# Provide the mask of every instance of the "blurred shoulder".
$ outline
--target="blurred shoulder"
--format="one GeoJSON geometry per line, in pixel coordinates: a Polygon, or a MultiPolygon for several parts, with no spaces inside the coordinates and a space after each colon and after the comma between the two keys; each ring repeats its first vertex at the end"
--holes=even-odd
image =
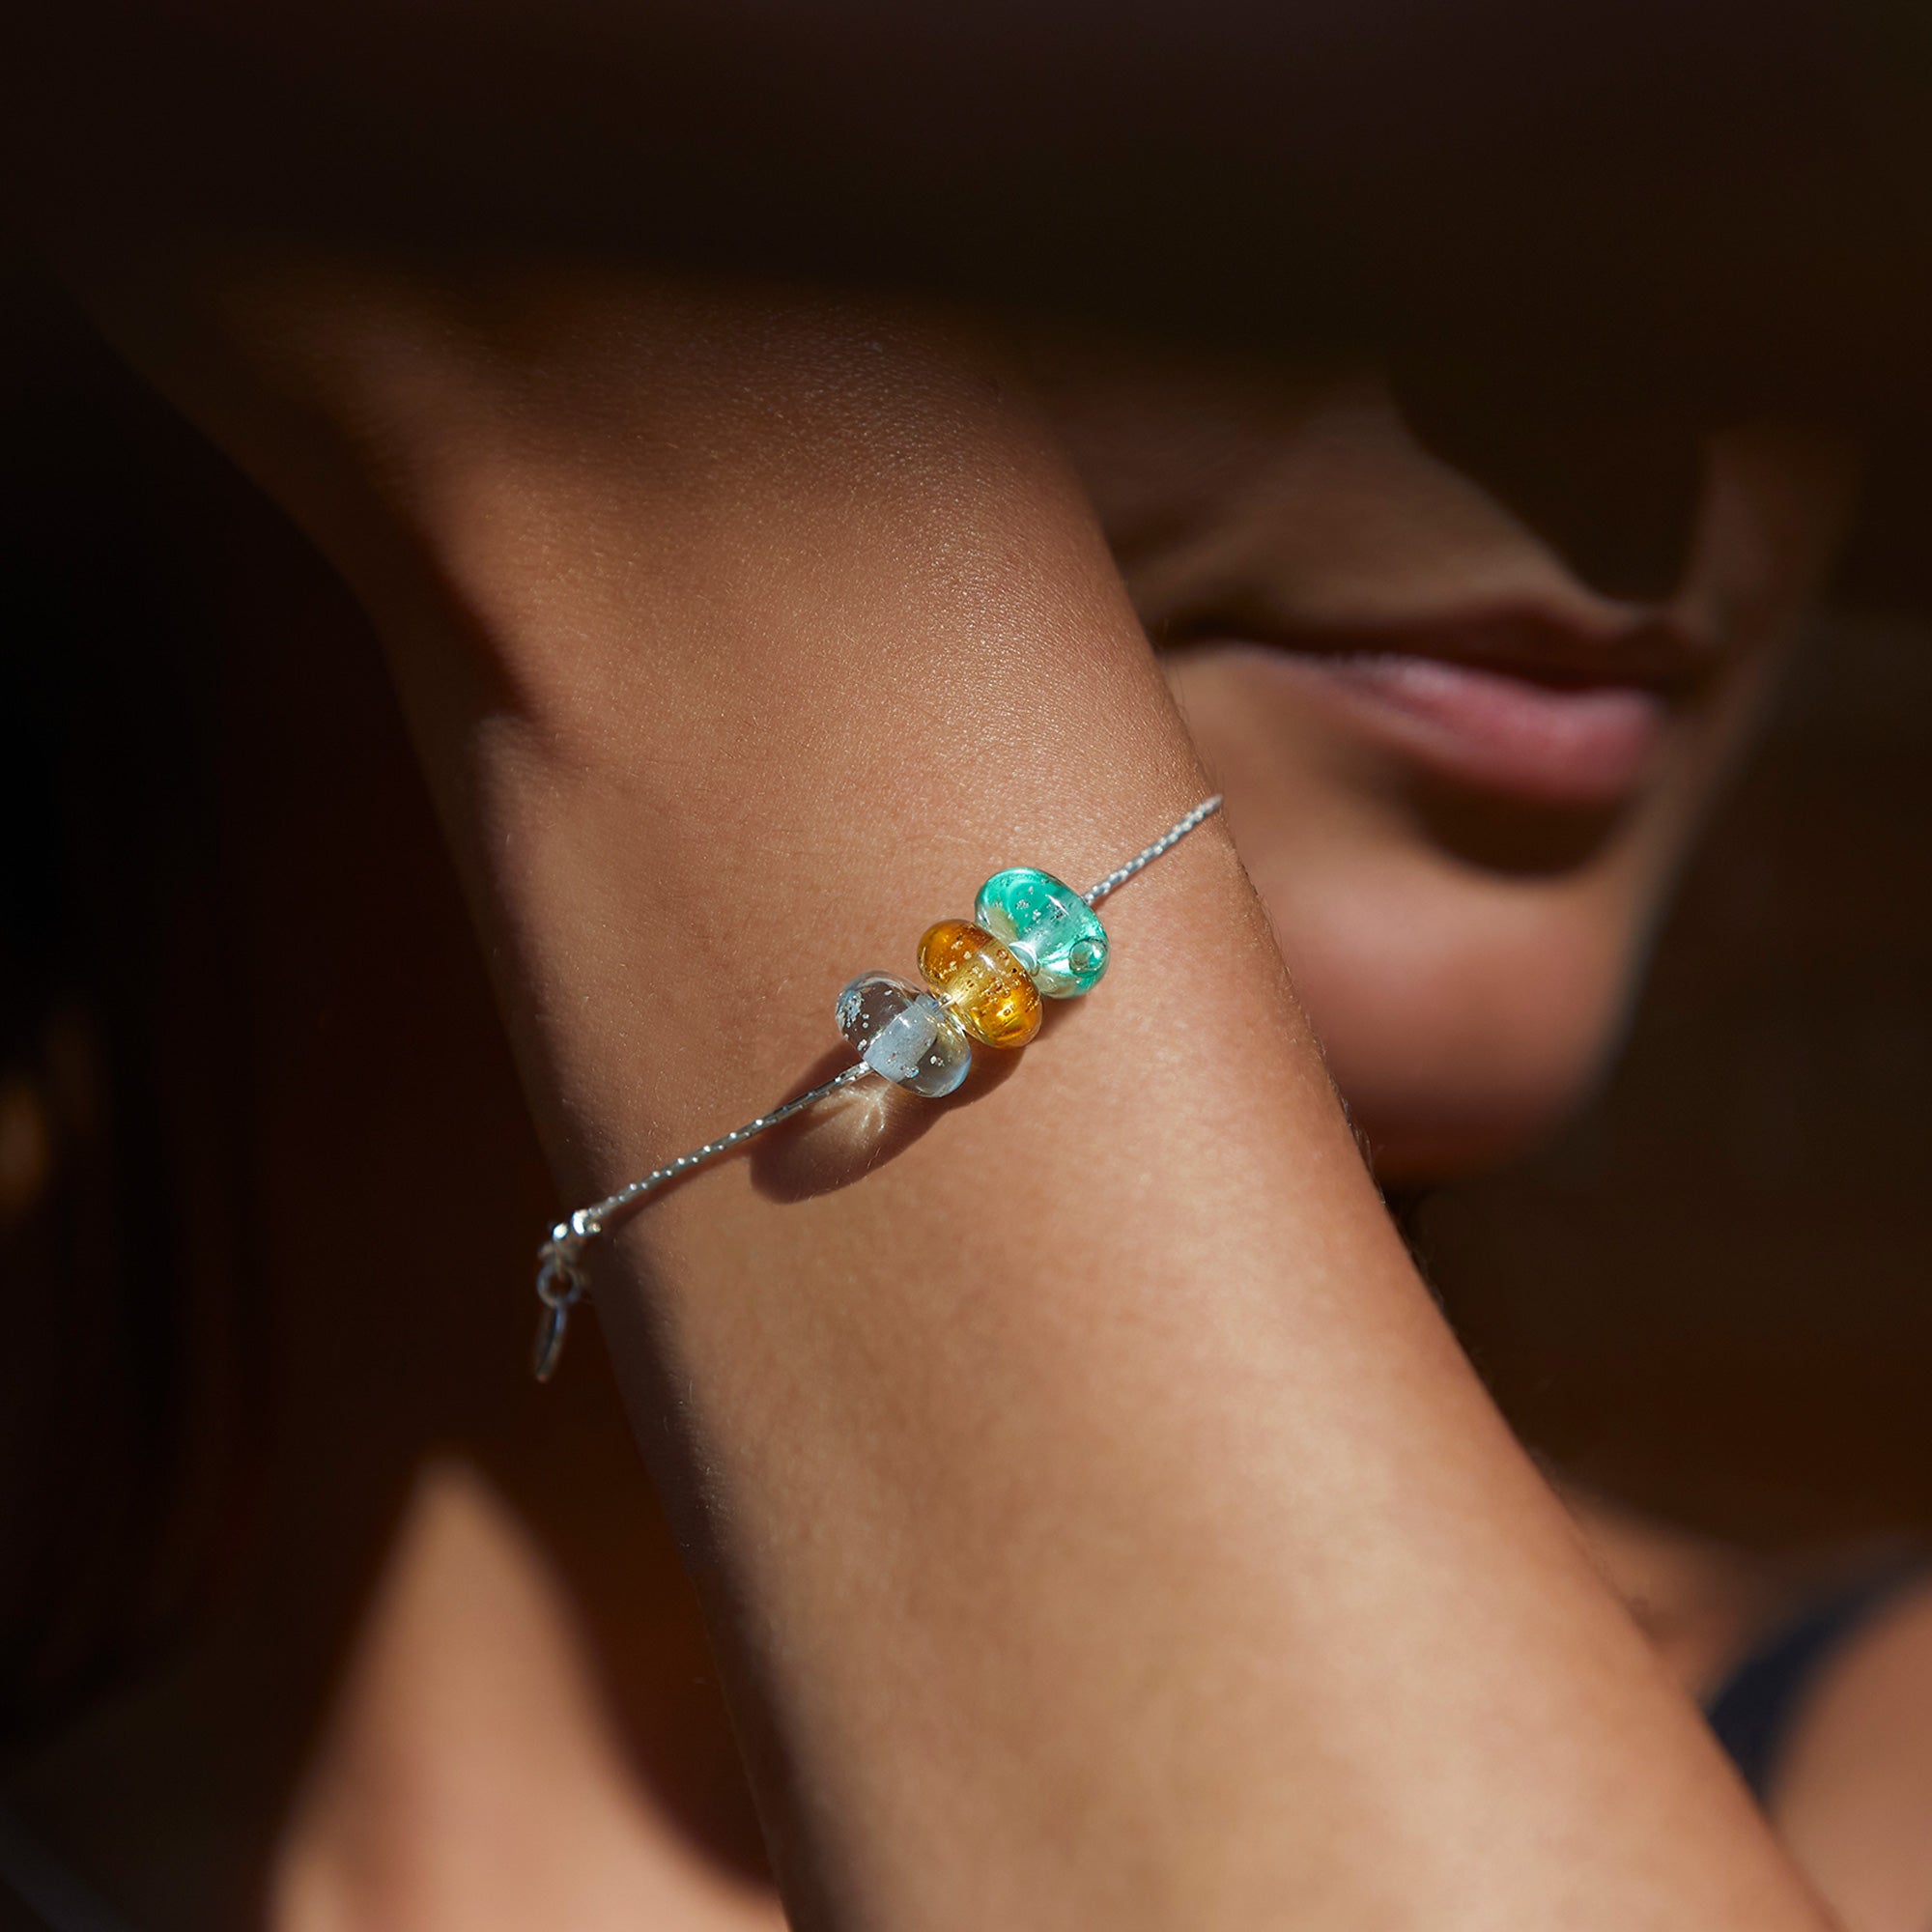
{"type": "Polygon", "coordinates": [[[1815,1683],[1783,1753],[1769,1806],[1782,1836],[1852,1932],[1921,1932],[1932,1920],[1932,1574],[1928,1574],[1875,1614],[1815,1683]]]}

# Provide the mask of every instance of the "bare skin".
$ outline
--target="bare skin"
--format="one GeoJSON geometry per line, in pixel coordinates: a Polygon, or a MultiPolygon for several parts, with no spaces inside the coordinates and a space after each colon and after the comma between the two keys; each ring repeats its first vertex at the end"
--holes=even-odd
{"type": "Polygon", "coordinates": [[[635,1773],[624,1727],[560,1574],[490,1486],[465,1464],[447,1460],[426,1469],[397,1540],[298,1804],[281,1833],[267,1912],[274,1926],[505,1927],[542,1922],[586,1929],[641,1922],[703,1932],[783,1923],[770,1885],[722,1862],[635,1773]]]}
{"type": "MultiPolygon", "coordinates": [[[[1825,1922],[1467,1372],[1385,1220],[1239,867],[1215,832],[1122,896],[1106,996],[901,1146],[894,1111],[855,1105],[816,1124],[776,1171],[740,1162],[664,1201],[603,1267],[599,1304],[636,1421],[707,1599],[786,1907],[797,1924],[1179,1923],[1348,1922],[1816,1925],[1825,1922]]],[[[854,963],[900,956],[943,878],[1035,855],[1076,877],[1099,870],[1210,787],[1143,644],[1082,493],[1015,384],[956,332],[836,305],[621,286],[552,294],[541,307],[276,270],[223,274],[156,366],[323,539],[375,611],[492,954],[532,1094],[568,1189],[593,1192],[798,1084],[824,1039],[811,1018],[854,963]]],[[[354,1880],[292,1851],[289,1895],[315,1901],[354,1880]]]]}

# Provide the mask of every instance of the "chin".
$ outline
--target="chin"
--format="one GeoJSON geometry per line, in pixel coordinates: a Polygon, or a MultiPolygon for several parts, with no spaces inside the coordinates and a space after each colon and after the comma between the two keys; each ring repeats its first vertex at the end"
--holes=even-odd
{"type": "Polygon", "coordinates": [[[1531,1151],[1552,1136],[1580,1109],[1596,1087],[1603,1061],[1600,1055],[1581,1065],[1539,1063],[1500,1065],[1492,1061],[1463,1076],[1433,1077],[1431,1068],[1387,1069],[1379,1049],[1361,1066],[1345,1052],[1328,1054],[1330,1070],[1366,1146],[1378,1182],[1404,1190],[1452,1180],[1505,1164],[1531,1151]]]}
{"type": "Polygon", "coordinates": [[[1560,1129],[1593,1094],[1620,1038],[1632,969],[1627,949],[1597,928],[1549,933],[1536,946],[1484,945],[1464,932],[1450,940],[1410,923],[1386,946],[1371,950],[1315,943],[1290,947],[1292,970],[1328,1066],[1383,1185],[1409,1188],[1459,1178],[1524,1154],[1560,1129]]]}
{"type": "Polygon", "coordinates": [[[1370,1106],[1350,1108],[1351,1117],[1366,1145],[1374,1177],[1382,1187],[1406,1192],[1448,1182],[1499,1167],[1534,1151],[1574,1113],[1581,1095],[1567,1095],[1563,1101],[1523,1104],[1516,1095],[1476,1096],[1476,1105],[1459,1094],[1447,1105],[1432,1106],[1433,1100],[1451,1096],[1405,1095],[1386,1115],[1370,1106]]]}

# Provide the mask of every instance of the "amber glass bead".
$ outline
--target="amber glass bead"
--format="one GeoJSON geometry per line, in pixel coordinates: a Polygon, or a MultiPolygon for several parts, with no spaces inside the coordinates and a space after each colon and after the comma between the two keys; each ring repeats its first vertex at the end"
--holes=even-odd
{"type": "Polygon", "coordinates": [[[1040,994],[1023,965],[1002,942],[973,923],[957,919],[940,922],[925,933],[919,947],[919,966],[927,983],[976,1039],[993,1047],[1011,1048],[1025,1045],[1037,1032],[1042,1012],[1040,994]]]}

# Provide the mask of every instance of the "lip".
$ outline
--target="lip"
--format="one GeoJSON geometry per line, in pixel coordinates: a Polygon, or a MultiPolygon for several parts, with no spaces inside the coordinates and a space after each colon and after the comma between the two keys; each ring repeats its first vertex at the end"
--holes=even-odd
{"type": "Polygon", "coordinates": [[[1193,631],[1182,649],[1248,660],[1357,734],[1455,786],[1555,808],[1614,809],[1644,787],[1674,717],[1713,673],[1713,658],[1672,624],[1652,618],[1585,629],[1531,614],[1503,613],[1419,625],[1328,632],[1193,631]]]}

